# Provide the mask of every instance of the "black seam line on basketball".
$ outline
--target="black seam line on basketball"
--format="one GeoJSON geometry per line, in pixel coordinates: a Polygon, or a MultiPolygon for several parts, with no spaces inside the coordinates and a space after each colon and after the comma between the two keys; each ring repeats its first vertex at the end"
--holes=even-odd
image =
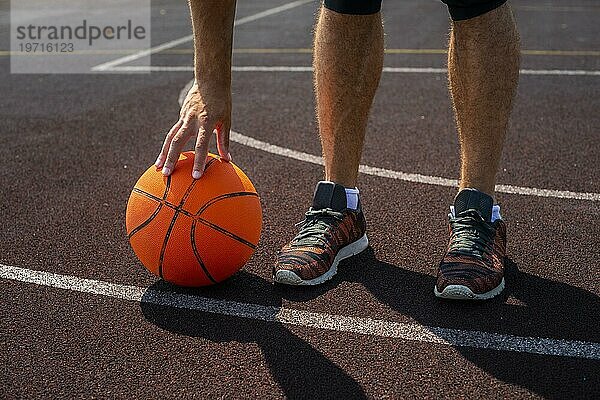
{"type": "MultiPolygon", "coordinates": [[[[164,205],[172,209],[177,213],[180,213],[195,220],[193,221],[199,220],[204,221],[206,225],[229,236],[238,241],[254,249],[256,248],[256,246],[242,238],[215,224],[209,223],[205,220],[181,208],[183,206],[176,206],[166,201],[160,199],[150,194],[139,189],[134,189],[136,192],[149,198],[160,202],[159,210],[162,205],[164,205]]],[[[232,193],[220,196],[218,200],[222,200],[226,198],[236,197],[248,195],[259,196],[255,193],[251,192],[238,192],[236,193],[232,193]]],[[[206,204],[213,204],[217,201],[213,201],[206,204]]],[[[154,212],[158,214],[158,211],[154,212]]]]}
{"type": "Polygon", "coordinates": [[[208,161],[205,166],[203,174],[204,173],[205,173],[208,168],[215,162],[218,160],[216,159],[211,157],[211,160],[208,161]]]}
{"type": "Polygon", "coordinates": [[[210,206],[219,201],[229,198],[245,196],[254,196],[258,197],[258,194],[254,192],[231,192],[233,193],[224,194],[216,197],[212,199],[200,208],[198,212],[194,216],[199,216],[210,206]]]}
{"type": "MultiPolygon", "coordinates": [[[[167,176],[167,181],[166,190],[162,199],[149,193],[142,190],[134,187],[133,191],[137,193],[145,196],[153,200],[155,200],[177,211],[180,211],[185,214],[192,217],[192,214],[182,209],[183,205],[189,196],[197,180],[195,180],[191,183],[178,206],[166,201],[171,182],[171,176],[167,176]]],[[[206,164],[205,171],[217,160],[213,158],[206,164]]]]}
{"type": "Polygon", "coordinates": [[[138,188],[134,188],[133,191],[148,198],[152,200],[154,200],[162,204],[164,201],[164,200],[160,198],[142,190],[138,188]]]}
{"type": "Polygon", "coordinates": [[[219,232],[224,234],[241,243],[249,247],[253,250],[257,249],[256,248],[256,245],[230,232],[225,229],[202,218],[199,217],[195,220],[219,232]]]}
{"type": "Polygon", "coordinates": [[[191,213],[185,210],[180,206],[177,206],[167,201],[157,197],[153,195],[136,188],[135,187],[133,191],[150,199],[158,202],[162,205],[166,206],[187,216],[191,218],[195,218],[195,216],[191,213]]]}
{"type": "Polygon", "coordinates": [[[179,213],[180,212],[176,211],[172,219],[164,239],[163,244],[160,255],[159,262],[159,276],[164,279],[162,271],[164,256],[166,249],[167,244],[170,237],[171,232],[173,228],[179,213]]]}
{"type": "Polygon", "coordinates": [[[131,239],[132,236],[146,226],[157,216],[160,211],[162,207],[161,199],[154,196],[148,193],[141,191],[140,189],[134,188],[133,191],[139,194],[159,202],[158,206],[151,216],[137,227],[132,230],[128,235],[128,239],[131,239]]]}
{"type": "Polygon", "coordinates": [[[152,215],[146,220],[137,227],[132,230],[128,235],[128,239],[131,239],[133,235],[141,230],[145,227],[150,223],[151,223],[154,218],[158,215],[163,205],[164,204],[160,203],[152,215]]]}
{"type": "MultiPolygon", "coordinates": [[[[189,185],[184,195],[183,195],[179,205],[178,204],[178,209],[181,209],[183,212],[182,208],[184,205],[187,199],[191,193],[194,187],[198,181],[197,179],[193,179],[192,183],[189,185]]],[[[216,160],[215,158],[211,158],[205,166],[204,171],[205,173],[208,169],[216,160]]]]}
{"type": "MultiPolygon", "coordinates": [[[[192,183],[189,185],[178,207],[182,208],[189,196],[195,185],[198,181],[197,179],[193,179],[192,183]]],[[[216,160],[215,158],[211,158],[205,166],[204,171],[205,172],[216,160]]]]}
{"type": "Polygon", "coordinates": [[[213,283],[217,283],[217,281],[211,276],[202,260],[196,245],[195,238],[195,228],[197,221],[193,221],[190,235],[192,247],[195,256],[200,266],[205,274],[213,283]]]}
{"type": "Polygon", "coordinates": [[[193,180],[188,187],[181,200],[178,206],[179,207],[183,207],[187,199],[191,193],[195,185],[198,181],[199,180],[194,179],[193,180]]]}
{"type": "Polygon", "coordinates": [[[171,182],[171,175],[169,175],[168,177],[167,175],[167,180],[164,194],[162,199],[165,200],[167,199],[170,188],[171,182]]]}

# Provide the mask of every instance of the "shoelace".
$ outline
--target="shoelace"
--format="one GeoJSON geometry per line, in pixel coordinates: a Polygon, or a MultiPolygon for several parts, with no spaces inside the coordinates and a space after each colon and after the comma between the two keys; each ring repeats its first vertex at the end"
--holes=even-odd
{"type": "Polygon", "coordinates": [[[454,254],[460,254],[478,257],[482,259],[489,257],[492,252],[492,239],[495,234],[493,227],[484,221],[482,217],[475,211],[468,210],[455,217],[450,216],[450,223],[452,232],[449,249],[449,253],[454,254]]]}
{"type": "Polygon", "coordinates": [[[311,209],[305,213],[305,219],[297,224],[300,228],[298,235],[293,239],[292,244],[296,246],[306,246],[319,245],[324,247],[329,240],[329,236],[327,232],[332,223],[343,219],[343,215],[341,212],[337,212],[329,208],[315,210],[311,209]]]}

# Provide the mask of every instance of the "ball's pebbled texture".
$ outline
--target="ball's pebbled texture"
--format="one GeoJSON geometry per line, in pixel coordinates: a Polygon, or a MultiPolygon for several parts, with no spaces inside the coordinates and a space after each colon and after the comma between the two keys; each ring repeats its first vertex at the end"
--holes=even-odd
{"type": "Polygon", "coordinates": [[[152,165],[138,180],[129,198],[126,214],[126,229],[131,246],[141,262],[150,272],[174,284],[194,287],[208,285],[223,281],[242,268],[254,252],[259,240],[262,224],[262,214],[259,197],[249,178],[234,163],[222,161],[212,153],[208,155],[205,170],[201,178],[195,181],[191,176],[194,158],[194,152],[186,152],[181,155],[172,176],[165,177],[152,165]]]}

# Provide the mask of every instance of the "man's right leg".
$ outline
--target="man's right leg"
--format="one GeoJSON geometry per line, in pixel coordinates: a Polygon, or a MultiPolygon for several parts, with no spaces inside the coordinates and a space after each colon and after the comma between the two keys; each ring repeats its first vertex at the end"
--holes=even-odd
{"type": "Polygon", "coordinates": [[[318,19],[315,34],[314,51],[315,87],[319,128],[325,163],[325,180],[317,185],[311,209],[307,213],[299,234],[279,253],[273,273],[275,282],[298,285],[312,285],[324,282],[336,273],[338,262],[367,248],[366,226],[358,198],[356,183],[369,111],[379,82],[383,63],[383,31],[380,12],[381,0],[325,0],[318,19]]]}
{"type": "Polygon", "coordinates": [[[328,0],[321,10],[316,28],[314,47],[314,76],[320,137],[325,161],[325,179],[349,187],[355,187],[356,183],[368,116],[381,74],[383,62],[383,30],[380,12],[366,15],[355,15],[343,14],[327,8],[328,0]]]}

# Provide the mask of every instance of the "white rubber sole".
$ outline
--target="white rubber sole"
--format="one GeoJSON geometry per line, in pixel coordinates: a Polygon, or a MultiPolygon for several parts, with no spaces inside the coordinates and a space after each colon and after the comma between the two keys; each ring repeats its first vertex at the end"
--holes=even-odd
{"type": "Polygon", "coordinates": [[[441,292],[438,291],[437,286],[434,286],[434,293],[437,297],[446,299],[461,300],[485,300],[490,299],[496,296],[502,292],[505,286],[505,282],[504,277],[500,284],[495,288],[490,291],[482,294],[477,294],[471,291],[471,289],[466,286],[462,285],[449,285],[441,292]]]}
{"type": "Polygon", "coordinates": [[[355,242],[351,243],[339,250],[329,270],[319,277],[309,280],[303,280],[298,275],[291,271],[287,270],[277,270],[274,275],[274,282],[288,285],[305,286],[319,285],[331,279],[337,272],[337,267],[340,261],[358,254],[365,250],[368,246],[368,239],[366,234],[355,242]]]}

